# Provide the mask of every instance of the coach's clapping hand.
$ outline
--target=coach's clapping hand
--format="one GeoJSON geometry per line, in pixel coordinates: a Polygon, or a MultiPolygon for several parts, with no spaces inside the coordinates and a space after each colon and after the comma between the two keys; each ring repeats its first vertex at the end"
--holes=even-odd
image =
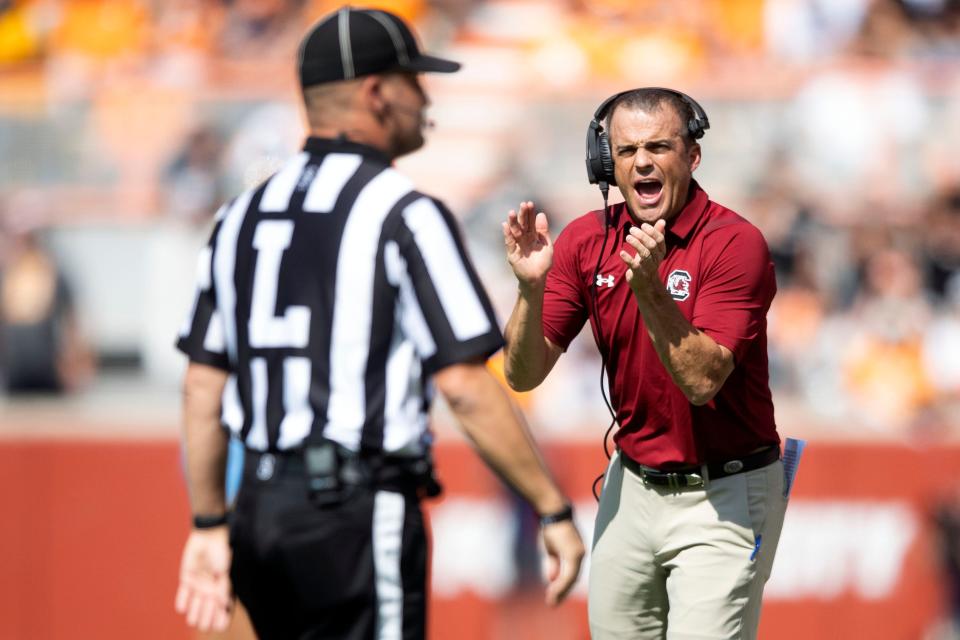
{"type": "Polygon", "coordinates": [[[661,219],[654,224],[644,223],[639,226],[631,226],[625,242],[636,251],[635,256],[625,250],[621,250],[619,255],[628,268],[625,277],[632,290],[636,292],[650,286],[663,290],[658,274],[658,269],[665,256],[666,249],[665,238],[665,221],[661,219]]]}
{"type": "Polygon", "coordinates": [[[552,265],[553,253],[553,244],[549,231],[546,213],[535,211],[533,202],[528,201],[520,204],[519,211],[510,210],[506,221],[502,223],[507,259],[520,283],[529,286],[538,286],[543,284],[552,265]]]}
{"type": "Polygon", "coordinates": [[[228,527],[223,526],[212,529],[195,530],[191,533],[184,548],[180,571],[180,580],[175,603],[176,611],[187,616],[187,624],[201,631],[225,631],[229,626],[233,600],[229,575],[231,556],[228,538],[228,527]]]}
{"type": "Polygon", "coordinates": [[[548,605],[555,606],[563,601],[576,582],[580,569],[585,550],[580,536],[572,521],[568,520],[547,525],[542,528],[543,541],[547,554],[545,572],[548,583],[546,591],[546,601],[548,605]]]}

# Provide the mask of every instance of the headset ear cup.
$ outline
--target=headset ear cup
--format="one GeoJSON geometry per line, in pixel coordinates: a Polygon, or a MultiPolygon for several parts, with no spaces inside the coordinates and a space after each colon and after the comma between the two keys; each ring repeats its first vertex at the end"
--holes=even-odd
{"type": "Polygon", "coordinates": [[[610,147],[609,139],[606,131],[599,133],[598,140],[599,159],[603,175],[602,180],[612,185],[616,185],[614,173],[614,164],[610,147]]]}
{"type": "Polygon", "coordinates": [[[588,179],[590,184],[597,184],[600,180],[600,173],[601,169],[598,157],[599,153],[599,149],[598,136],[599,126],[595,120],[590,123],[587,130],[586,139],[586,167],[588,179]]]}

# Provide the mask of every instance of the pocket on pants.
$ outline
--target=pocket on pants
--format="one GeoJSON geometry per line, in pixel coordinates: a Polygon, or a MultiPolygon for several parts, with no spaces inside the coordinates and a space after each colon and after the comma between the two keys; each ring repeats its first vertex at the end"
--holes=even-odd
{"type": "Polygon", "coordinates": [[[771,487],[769,486],[767,468],[733,475],[710,481],[707,492],[707,497],[717,514],[717,518],[722,522],[726,522],[729,529],[736,534],[744,548],[753,548],[756,544],[757,535],[761,535],[767,519],[771,487]]]}
{"type": "Polygon", "coordinates": [[[778,462],[767,467],[725,478],[720,481],[737,479],[728,487],[739,495],[737,523],[746,543],[752,549],[749,558],[751,562],[757,561],[757,571],[766,581],[772,568],[772,560],[777,548],[786,503],[782,495],[782,473],[778,462]]]}
{"type": "Polygon", "coordinates": [[[744,478],[746,506],[751,527],[754,536],[762,534],[769,508],[770,489],[768,480],[769,476],[767,468],[763,468],[741,474],[744,478]]]}
{"type": "Polygon", "coordinates": [[[707,498],[716,512],[716,516],[719,521],[725,523],[741,537],[745,544],[753,544],[753,539],[756,523],[752,515],[751,504],[752,504],[750,487],[745,474],[737,474],[710,481],[707,491],[707,498]]]}
{"type": "Polygon", "coordinates": [[[762,519],[759,523],[756,530],[762,537],[762,544],[757,554],[758,570],[765,582],[770,576],[783,524],[787,501],[783,494],[784,477],[781,462],[776,462],[771,465],[757,472],[758,478],[756,482],[762,483],[765,490],[763,502],[752,508],[762,513],[762,519]]]}

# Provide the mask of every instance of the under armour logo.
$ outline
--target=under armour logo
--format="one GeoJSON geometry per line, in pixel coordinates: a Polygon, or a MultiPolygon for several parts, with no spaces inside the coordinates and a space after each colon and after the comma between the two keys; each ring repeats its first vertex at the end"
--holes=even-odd
{"type": "Polygon", "coordinates": [[[605,276],[601,274],[597,274],[596,279],[596,286],[601,287],[605,285],[609,288],[613,288],[615,282],[615,278],[612,274],[605,276]]]}

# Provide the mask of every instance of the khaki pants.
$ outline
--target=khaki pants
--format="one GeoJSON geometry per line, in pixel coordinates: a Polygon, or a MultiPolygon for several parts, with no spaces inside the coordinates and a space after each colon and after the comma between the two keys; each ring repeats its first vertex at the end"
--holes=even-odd
{"type": "Polygon", "coordinates": [[[595,528],[589,584],[589,623],[593,640],[660,639],[678,640],[707,639],[756,639],[763,587],[770,575],[787,503],[783,495],[783,467],[779,461],[763,468],[706,482],[706,488],[674,489],[646,484],[622,465],[616,454],[608,467],[595,528]]]}

